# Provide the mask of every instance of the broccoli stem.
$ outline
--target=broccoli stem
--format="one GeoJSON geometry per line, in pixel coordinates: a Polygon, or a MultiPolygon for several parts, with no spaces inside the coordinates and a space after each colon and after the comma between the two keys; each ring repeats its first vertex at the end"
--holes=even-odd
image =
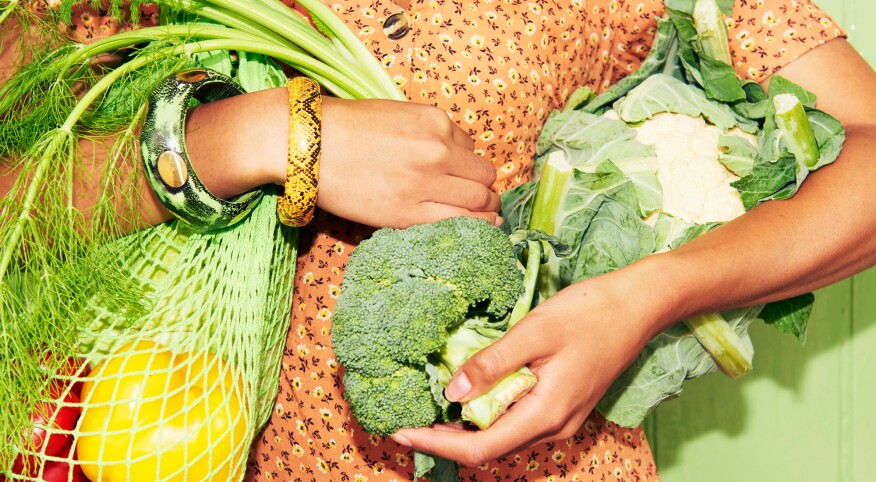
{"type": "Polygon", "coordinates": [[[731,378],[736,378],[748,372],[752,367],[753,348],[744,342],[729,325],[719,313],[711,313],[694,317],[684,322],[700,343],[712,357],[721,371],[731,378]]]}
{"type": "MultiPolygon", "coordinates": [[[[472,400],[462,403],[461,415],[463,420],[473,423],[481,429],[487,428],[515,402],[528,392],[537,382],[535,375],[525,366],[506,376],[487,392],[472,400]]],[[[497,341],[505,331],[483,325],[476,320],[472,323],[464,323],[450,334],[445,348],[440,355],[440,365],[447,375],[455,373],[464,363],[476,353],[497,341]]],[[[450,376],[443,376],[441,382],[449,382],[450,376]]]]}
{"type": "MultiPolygon", "coordinates": [[[[440,363],[450,374],[454,373],[474,354],[493,343],[530,311],[534,297],[543,251],[542,241],[527,240],[526,264],[523,281],[525,290],[516,303],[508,319],[506,330],[492,328],[481,323],[465,323],[451,333],[440,357],[440,363]]],[[[462,403],[461,416],[463,420],[473,423],[481,429],[487,428],[513,404],[532,389],[537,382],[537,377],[525,366],[506,376],[487,392],[472,400],[462,403]]]]}
{"type": "Polygon", "coordinates": [[[488,392],[468,402],[463,403],[461,415],[463,419],[472,423],[481,429],[486,429],[500,416],[506,412],[510,406],[533,388],[537,382],[537,378],[525,365],[503,379],[488,392]]]}
{"type": "Polygon", "coordinates": [[[724,21],[720,10],[715,0],[696,0],[693,12],[694,25],[703,49],[703,53],[707,56],[725,63],[732,66],[731,54],[729,47],[727,26],[724,21]]]}
{"type": "Polygon", "coordinates": [[[528,314],[531,308],[539,275],[541,260],[543,254],[542,247],[542,243],[539,241],[527,240],[527,255],[526,268],[523,281],[525,290],[523,295],[518,299],[512,311],[508,324],[508,329],[514,326],[517,322],[528,314]]]}
{"type": "Polygon", "coordinates": [[[791,93],[775,95],[773,100],[776,111],[775,117],[777,126],[786,142],[789,150],[798,161],[810,169],[817,165],[819,158],[819,147],[804,107],[798,98],[791,93]]]}

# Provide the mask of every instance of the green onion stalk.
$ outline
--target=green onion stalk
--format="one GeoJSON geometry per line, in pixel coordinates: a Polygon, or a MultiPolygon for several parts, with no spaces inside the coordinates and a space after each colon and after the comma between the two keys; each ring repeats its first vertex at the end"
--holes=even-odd
{"type": "MultiPolygon", "coordinates": [[[[4,158],[2,169],[19,173],[9,193],[0,202],[0,360],[0,454],[0,469],[9,467],[19,448],[19,434],[31,431],[30,412],[46,391],[47,374],[56,373],[77,348],[71,319],[84,302],[80,297],[97,283],[122,281],[125,262],[95,255],[95,249],[122,235],[136,220],[122,218],[120,206],[136,213],[137,132],[149,91],[163,77],[190,64],[193,55],[214,51],[236,51],[262,55],[280,62],[319,82],[328,92],[345,99],[379,98],[405,100],[404,94],[369,50],[330,9],[317,0],[299,0],[318,28],[277,0],[157,0],[160,7],[194,17],[190,24],[157,26],[119,33],[86,45],[65,38],[57,33],[58,22],[83,0],[66,0],[45,19],[39,19],[17,0],[10,0],[0,7],[0,28],[8,33],[8,20],[15,17],[23,28],[42,29],[46,43],[31,42],[22,46],[32,59],[0,88],[0,158],[4,158]],[[77,180],[97,175],[101,191],[95,207],[85,214],[74,207],[77,180]],[[111,138],[104,172],[96,173],[82,159],[80,142],[111,138]],[[109,71],[94,68],[100,58],[109,54],[127,56],[124,62],[109,71]],[[119,277],[102,276],[106,281],[93,280],[95,270],[115,270],[119,277]]],[[[122,303],[138,303],[133,293],[120,288],[113,291],[122,303]]],[[[121,12],[122,0],[111,0],[110,12],[121,12]]]]}

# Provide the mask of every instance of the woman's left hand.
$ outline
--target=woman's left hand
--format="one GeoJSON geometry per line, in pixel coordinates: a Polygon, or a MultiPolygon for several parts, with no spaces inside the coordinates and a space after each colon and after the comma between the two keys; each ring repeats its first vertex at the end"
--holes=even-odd
{"type": "Polygon", "coordinates": [[[488,429],[480,431],[464,430],[452,425],[437,425],[429,428],[403,429],[392,436],[394,441],[421,451],[457,461],[466,466],[477,466],[494,459],[541,443],[569,438],[577,433],[584,421],[615,378],[630,364],[662,323],[653,286],[655,278],[647,276],[649,272],[659,276],[659,272],[648,268],[650,263],[643,260],[622,270],[586,280],[566,288],[536,308],[497,342],[478,353],[464,364],[454,376],[444,393],[450,400],[467,401],[485,392],[503,377],[526,364],[539,379],[532,391],[517,402],[488,429]]]}

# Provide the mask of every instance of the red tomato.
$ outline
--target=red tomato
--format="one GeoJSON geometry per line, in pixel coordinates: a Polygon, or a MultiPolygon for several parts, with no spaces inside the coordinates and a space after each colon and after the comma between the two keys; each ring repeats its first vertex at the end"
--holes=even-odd
{"type": "MultiPolygon", "coordinates": [[[[90,482],[83,473],[80,466],[75,464],[71,465],[68,461],[56,461],[48,460],[45,464],[42,475],[38,480],[49,482],[90,482]]],[[[64,451],[57,456],[61,458],[70,458],[71,446],[67,446],[64,451]]]]}
{"type": "MultiPolygon", "coordinates": [[[[22,442],[27,451],[41,454],[58,456],[66,450],[68,451],[73,439],[72,434],[55,432],[49,435],[47,427],[54,416],[52,427],[56,430],[70,431],[74,429],[81,412],[81,407],[68,405],[80,403],[78,395],[71,390],[63,398],[64,407],[56,403],[45,401],[38,402],[30,417],[35,426],[31,432],[29,438],[25,435],[22,442]]],[[[38,458],[30,454],[19,454],[14,461],[12,468],[13,473],[34,477],[38,472],[38,458]]],[[[50,390],[50,398],[57,401],[65,389],[59,385],[52,383],[50,390]]]]}
{"type": "MultiPolygon", "coordinates": [[[[87,375],[90,371],[90,367],[79,358],[71,356],[59,367],[57,373],[50,375],[63,377],[64,383],[69,382],[68,377],[75,378],[81,378],[87,375]]],[[[41,363],[41,367],[44,371],[48,371],[51,358],[51,353],[46,353],[41,363]]],[[[84,381],[80,380],[75,380],[73,384],[72,390],[77,396],[81,394],[81,389],[84,381]]],[[[59,383],[62,379],[56,379],[59,383]]]]}

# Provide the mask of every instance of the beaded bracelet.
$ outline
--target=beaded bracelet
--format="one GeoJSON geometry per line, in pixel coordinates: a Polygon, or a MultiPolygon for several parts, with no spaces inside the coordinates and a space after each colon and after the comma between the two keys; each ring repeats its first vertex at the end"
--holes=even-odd
{"type": "Polygon", "coordinates": [[[302,226],[308,223],[313,217],[316,204],[320,154],[321,110],[321,98],[319,84],[305,77],[295,77],[286,83],[289,95],[290,123],[288,150],[287,179],[284,186],[284,191],[278,200],[277,211],[280,222],[290,226],[302,226]]]}
{"type": "Polygon", "coordinates": [[[203,104],[245,93],[243,89],[226,76],[208,69],[190,69],[175,73],[162,81],[149,97],[146,118],[140,135],[141,155],[148,181],[163,205],[175,216],[199,231],[208,231],[231,226],[245,217],[253,209],[263,192],[260,188],[226,200],[219,198],[209,192],[196,175],[189,158],[185,143],[185,121],[188,107],[193,97],[203,104]]]}

